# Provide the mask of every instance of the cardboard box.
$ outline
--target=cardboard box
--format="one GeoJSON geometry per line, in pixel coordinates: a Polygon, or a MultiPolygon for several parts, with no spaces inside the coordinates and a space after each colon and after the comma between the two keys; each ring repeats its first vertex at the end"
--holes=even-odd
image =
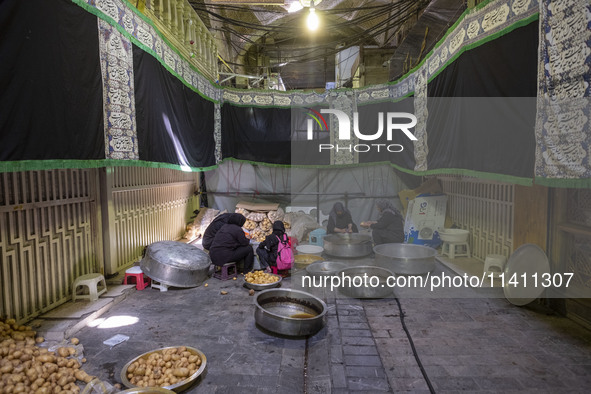
{"type": "Polygon", "coordinates": [[[436,195],[434,196],[422,196],[416,197],[409,202],[404,227],[406,243],[425,245],[437,248],[441,243],[439,236],[439,231],[444,228],[446,217],[447,195],[436,195]]]}
{"type": "Polygon", "coordinates": [[[276,211],[279,207],[279,203],[255,203],[243,201],[241,201],[236,204],[236,208],[242,208],[251,211],[259,212],[276,211]]]}

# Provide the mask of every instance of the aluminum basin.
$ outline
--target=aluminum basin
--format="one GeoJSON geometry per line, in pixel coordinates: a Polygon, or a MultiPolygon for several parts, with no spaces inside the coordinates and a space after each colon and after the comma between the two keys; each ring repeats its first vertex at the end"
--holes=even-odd
{"type": "Polygon", "coordinates": [[[311,264],[306,267],[306,271],[311,275],[317,275],[321,276],[328,275],[332,275],[341,270],[347,267],[348,265],[342,262],[332,261],[318,261],[311,264]]]}
{"type": "MultiPolygon", "coordinates": [[[[180,392],[185,390],[195,383],[197,379],[205,370],[207,363],[207,358],[200,350],[189,346],[185,346],[190,353],[200,356],[202,362],[197,371],[190,376],[181,381],[171,385],[162,387],[162,389],[169,390],[175,392],[180,392]]],[[[168,349],[174,348],[175,346],[171,347],[166,347],[153,350],[142,354],[136,357],[125,364],[120,373],[121,382],[128,388],[133,389],[140,389],[131,383],[127,376],[127,371],[130,365],[142,358],[146,360],[152,353],[161,352],[168,349]]]]}
{"type": "Polygon", "coordinates": [[[140,261],[140,266],[145,275],[153,279],[166,285],[177,287],[193,287],[201,285],[208,277],[209,268],[211,264],[209,255],[195,246],[175,241],[160,241],[152,244],[147,247],[145,257],[140,261]]]}
{"type": "Polygon", "coordinates": [[[448,242],[455,242],[459,243],[467,241],[469,234],[469,230],[460,229],[456,229],[446,228],[439,231],[439,236],[441,241],[448,242]]]}
{"type": "Polygon", "coordinates": [[[371,254],[372,250],[372,239],[370,235],[364,234],[349,233],[347,234],[332,234],[324,237],[324,252],[332,256],[349,258],[362,257],[371,254]]]}
{"type": "Polygon", "coordinates": [[[281,275],[273,274],[268,273],[270,274],[267,275],[271,275],[277,278],[276,282],[270,283],[260,284],[247,282],[245,279],[243,285],[248,288],[251,289],[258,291],[265,290],[277,287],[279,286],[282,280],[282,279],[281,275]]]}
{"type": "Polygon", "coordinates": [[[366,299],[383,298],[392,295],[392,287],[388,286],[388,278],[393,276],[392,272],[384,268],[375,266],[358,266],[343,269],[336,274],[341,280],[341,284],[338,288],[339,292],[349,297],[355,298],[366,299]]]}
{"type": "Polygon", "coordinates": [[[435,267],[435,258],[437,251],[433,248],[421,245],[394,243],[376,245],[374,248],[376,265],[387,269],[397,274],[407,274],[411,275],[416,274],[425,274],[432,271],[435,267]]]}
{"type": "Polygon", "coordinates": [[[323,328],[326,323],[326,318],[327,306],[322,300],[308,293],[301,291],[289,289],[269,289],[258,293],[255,298],[255,320],[258,325],[271,332],[288,336],[305,336],[314,335],[323,328]]]}

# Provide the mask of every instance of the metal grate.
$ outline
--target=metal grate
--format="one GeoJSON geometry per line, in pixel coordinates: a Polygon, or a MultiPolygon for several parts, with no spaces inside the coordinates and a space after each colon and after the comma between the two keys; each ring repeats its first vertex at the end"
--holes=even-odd
{"type": "Polygon", "coordinates": [[[96,225],[96,169],[69,170],[35,171],[0,174],[0,316],[11,316],[20,321],[27,320],[66,301],[71,293],[71,284],[77,276],[96,271],[98,267],[95,251],[97,230],[96,225]]]}
{"type": "Polygon", "coordinates": [[[439,176],[444,191],[448,196],[448,214],[457,226],[470,231],[470,243],[473,257],[484,261],[487,254],[498,254],[509,256],[513,249],[513,217],[514,187],[510,184],[480,180],[472,178],[449,176],[439,176]]]}
{"type": "Polygon", "coordinates": [[[120,271],[141,258],[144,247],[154,242],[165,240],[179,240],[186,230],[186,225],[194,210],[198,209],[198,199],[194,192],[198,189],[198,179],[196,174],[168,169],[158,169],[135,167],[115,167],[113,173],[113,179],[112,196],[114,216],[115,245],[110,245],[116,249],[116,270],[120,271]]]}

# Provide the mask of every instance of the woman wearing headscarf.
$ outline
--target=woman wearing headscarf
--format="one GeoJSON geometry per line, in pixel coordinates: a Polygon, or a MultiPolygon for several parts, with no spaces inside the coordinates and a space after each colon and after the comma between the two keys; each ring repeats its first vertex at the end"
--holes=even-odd
{"type": "Polygon", "coordinates": [[[246,223],[246,218],[240,214],[233,214],[228,219],[228,223],[223,225],[216,233],[209,250],[209,254],[213,264],[220,266],[230,262],[243,263],[243,272],[246,273],[252,271],[254,263],[254,253],[249,241],[241,227],[246,223]]]}
{"type": "Polygon", "coordinates": [[[242,216],[241,214],[235,213],[224,213],[215,217],[206,229],[203,235],[202,243],[203,249],[209,250],[211,246],[216,234],[224,225],[228,223],[229,218],[233,216],[238,217],[235,215],[242,216]]]}
{"type": "Polygon", "coordinates": [[[271,266],[276,266],[279,239],[285,239],[285,228],[282,221],[275,221],[272,226],[272,234],[266,236],[265,240],[259,244],[256,251],[261,265],[261,269],[263,269],[267,272],[271,272],[271,266]]]}
{"type": "Polygon", "coordinates": [[[377,208],[380,214],[377,222],[373,221],[363,222],[362,226],[371,228],[373,240],[376,245],[387,243],[404,243],[404,232],[403,219],[398,209],[397,209],[387,200],[383,199],[377,201],[377,208]]]}
{"type": "Polygon", "coordinates": [[[358,232],[357,226],[353,223],[352,218],[350,211],[345,208],[341,202],[336,202],[333,206],[332,210],[330,211],[329,216],[327,227],[327,234],[342,233],[347,233],[358,232]]]}

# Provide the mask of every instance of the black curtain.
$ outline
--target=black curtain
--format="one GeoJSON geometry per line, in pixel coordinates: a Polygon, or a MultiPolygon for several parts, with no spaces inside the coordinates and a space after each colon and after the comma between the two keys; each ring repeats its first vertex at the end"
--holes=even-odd
{"type": "MultiPolygon", "coordinates": [[[[359,141],[360,144],[380,144],[379,151],[377,147],[372,147],[371,151],[363,153],[359,153],[359,163],[384,162],[389,162],[406,169],[413,170],[415,165],[413,142],[400,130],[393,130],[391,140],[387,139],[387,112],[407,113],[414,114],[414,110],[413,97],[396,102],[385,102],[358,106],[359,125],[360,133],[369,135],[373,134],[378,130],[379,114],[382,113],[383,129],[381,137],[373,141],[359,141]],[[398,151],[401,147],[402,151],[398,151]]],[[[409,123],[411,119],[405,118],[394,118],[393,122],[404,124],[409,123]]],[[[412,127],[409,131],[414,135],[415,131],[412,127]]]]}
{"type": "Polygon", "coordinates": [[[291,164],[291,109],[273,108],[242,107],[224,104],[221,111],[222,119],[222,158],[232,158],[274,164],[291,164]]]}
{"type": "Polygon", "coordinates": [[[102,81],[99,57],[97,18],[69,0],[5,0],[0,2],[0,161],[68,159],[105,159],[102,95],[102,81]]]}
{"type": "Polygon", "coordinates": [[[533,177],[535,154],[535,134],[537,67],[537,46],[531,43],[538,43],[538,23],[531,23],[464,53],[428,84],[428,166],[430,170],[448,168],[464,169],[529,178],[533,177]]]}
{"type": "Polygon", "coordinates": [[[214,117],[214,104],[183,84],[178,78],[169,72],[152,56],[134,45],[133,50],[135,97],[138,144],[140,160],[167,163],[197,167],[205,167],[215,165],[214,117]]]}

